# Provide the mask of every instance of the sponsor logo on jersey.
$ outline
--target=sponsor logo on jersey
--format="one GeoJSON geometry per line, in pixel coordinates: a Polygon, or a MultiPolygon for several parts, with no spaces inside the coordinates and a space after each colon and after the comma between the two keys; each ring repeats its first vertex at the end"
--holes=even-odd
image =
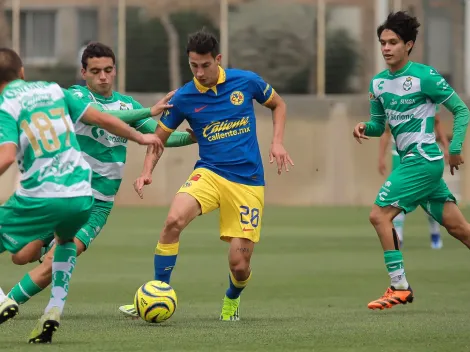
{"type": "Polygon", "coordinates": [[[406,92],[407,91],[411,90],[412,86],[412,77],[407,77],[404,83],[403,84],[403,88],[406,92]]]}
{"type": "Polygon", "coordinates": [[[251,131],[250,126],[249,115],[240,119],[233,121],[228,121],[230,120],[212,122],[203,128],[203,136],[211,142],[229,137],[240,135],[251,131]]]}
{"type": "Polygon", "coordinates": [[[439,88],[439,85],[441,89],[444,90],[448,89],[450,87],[449,85],[443,77],[441,80],[436,83],[436,84],[439,88]]]}
{"type": "Polygon", "coordinates": [[[371,100],[371,101],[376,99],[375,95],[371,92],[369,94],[369,100],[371,100]]]}
{"type": "Polygon", "coordinates": [[[415,99],[409,98],[407,99],[401,99],[400,104],[413,104],[415,103],[415,99]]]}
{"type": "Polygon", "coordinates": [[[392,98],[391,102],[390,103],[391,106],[393,106],[399,103],[394,99],[392,98]]]}
{"type": "Polygon", "coordinates": [[[384,82],[383,80],[379,82],[378,89],[381,90],[383,89],[383,84],[384,86],[385,80],[384,82]]]}
{"type": "Polygon", "coordinates": [[[414,114],[409,114],[391,113],[387,113],[387,116],[390,121],[404,121],[411,120],[413,117],[414,119],[414,114]]]}

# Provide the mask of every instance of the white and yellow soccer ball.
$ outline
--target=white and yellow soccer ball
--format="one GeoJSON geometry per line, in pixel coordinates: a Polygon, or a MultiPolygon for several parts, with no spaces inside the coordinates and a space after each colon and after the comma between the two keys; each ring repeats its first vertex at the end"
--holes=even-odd
{"type": "Polygon", "coordinates": [[[146,283],[139,288],[135,294],[134,303],[137,314],[144,320],[150,323],[161,323],[169,319],[175,312],[177,305],[177,297],[173,288],[165,282],[154,280],[146,283]]]}

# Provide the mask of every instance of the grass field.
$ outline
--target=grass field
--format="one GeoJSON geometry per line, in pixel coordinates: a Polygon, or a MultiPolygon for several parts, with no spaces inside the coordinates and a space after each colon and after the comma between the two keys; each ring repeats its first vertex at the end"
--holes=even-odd
{"type": "MultiPolygon", "coordinates": [[[[132,321],[121,316],[117,310],[119,305],[131,302],[136,289],[143,283],[153,278],[153,252],[167,209],[115,209],[105,229],[89,251],[80,257],[72,279],[70,292],[61,326],[51,346],[28,346],[25,341],[47,302],[49,294],[47,290],[20,308],[20,316],[0,327],[0,351],[7,351],[152,351],[316,351],[470,351],[470,307],[470,252],[446,233],[443,250],[435,251],[430,249],[426,219],[421,209],[407,217],[404,253],[407,276],[415,292],[415,303],[385,311],[370,311],[365,307],[369,301],[380,296],[389,283],[379,242],[367,218],[368,208],[283,208],[271,207],[266,210],[261,241],[255,251],[253,261],[253,278],[242,297],[240,322],[226,323],[218,321],[222,300],[227,284],[227,245],[218,240],[218,213],[199,218],[184,232],[177,265],[171,282],[179,297],[178,310],[170,321],[160,325],[152,325],[139,320],[132,321]]],[[[2,289],[9,290],[30,266],[13,266],[7,254],[0,258],[2,289]]]]}

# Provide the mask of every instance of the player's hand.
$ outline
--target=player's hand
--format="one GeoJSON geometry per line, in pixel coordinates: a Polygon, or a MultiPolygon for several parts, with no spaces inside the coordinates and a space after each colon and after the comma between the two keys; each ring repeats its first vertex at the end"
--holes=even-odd
{"type": "Polygon", "coordinates": [[[278,175],[280,175],[282,171],[282,170],[284,166],[285,172],[289,172],[289,164],[293,166],[294,166],[294,164],[289,155],[282,144],[283,143],[272,143],[270,148],[269,157],[270,157],[269,161],[272,165],[275,159],[278,167],[278,175]]]}
{"type": "Polygon", "coordinates": [[[457,170],[459,170],[459,166],[464,163],[463,157],[459,154],[451,154],[449,157],[449,163],[451,175],[454,175],[454,169],[457,170]]]}
{"type": "Polygon", "coordinates": [[[190,134],[191,140],[195,143],[197,143],[197,139],[195,134],[193,130],[188,128],[185,130],[190,134]]]}
{"type": "Polygon", "coordinates": [[[145,134],[139,133],[139,135],[136,139],[136,142],[141,145],[153,145],[155,149],[156,154],[160,156],[163,152],[164,148],[164,145],[160,138],[155,134],[145,134]]]}
{"type": "Polygon", "coordinates": [[[384,176],[386,173],[387,169],[386,168],[386,164],[384,159],[380,158],[378,164],[378,170],[380,174],[380,175],[384,176]]]}
{"type": "Polygon", "coordinates": [[[173,107],[173,105],[169,103],[170,99],[175,95],[176,90],[169,92],[166,96],[159,101],[153,106],[151,108],[151,115],[154,116],[158,116],[166,109],[173,107]]]}
{"type": "Polygon", "coordinates": [[[145,185],[149,185],[152,183],[152,179],[151,175],[142,175],[134,181],[134,188],[135,190],[138,194],[141,199],[143,199],[143,188],[145,185]]]}
{"type": "Polygon", "coordinates": [[[362,139],[368,140],[370,138],[366,136],[365,137],[365,133],[366,125],[362,122],[360,123],[358,123],[354,129],[353,134],[354,138],[356,139],[358,143],[362,144],[361,138],[362,139]]]}

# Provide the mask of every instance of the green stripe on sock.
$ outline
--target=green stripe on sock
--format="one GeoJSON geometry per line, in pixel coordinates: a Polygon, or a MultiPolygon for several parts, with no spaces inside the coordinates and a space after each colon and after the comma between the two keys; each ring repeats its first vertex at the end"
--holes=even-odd
{"type": "Polygon", "coordinates": [[[15,285],[8,294],[8,297],[14,300],[19,304],[26,303],[29,299],[43,290],[33,281],[28,273],[22,278],[20,282],[15,285]]]}

